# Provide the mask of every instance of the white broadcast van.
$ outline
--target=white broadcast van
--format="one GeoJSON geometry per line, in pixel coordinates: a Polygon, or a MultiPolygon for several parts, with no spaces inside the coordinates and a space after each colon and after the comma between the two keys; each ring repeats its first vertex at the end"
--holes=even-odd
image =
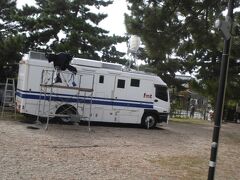
{"type": "Polygon", "coordinates": [[[54,69],[54,65],[47,60],[44,53],[34,52],[32,51],[20,61],[19,66],[18,80],[16,96],[17,109],[20,113],[43,117],[58,117],[63,121],[71,121],[71,117],[79,117],[84,121],[89,117],[91,121],[101,122],[122,123],[142,124],[145,128],[153,128],[157,123],[168,122],[168,118],[170,110],[170,102],[168,88],[165,82],[159,77],[155,75],[132,70],[124,70],[122,65],[78,58],[73,58],[70,64],[78,70],[76,75],[67,70],[63,72],[58,72],[61,80],[56,82],[57,73],[54,69]]]}

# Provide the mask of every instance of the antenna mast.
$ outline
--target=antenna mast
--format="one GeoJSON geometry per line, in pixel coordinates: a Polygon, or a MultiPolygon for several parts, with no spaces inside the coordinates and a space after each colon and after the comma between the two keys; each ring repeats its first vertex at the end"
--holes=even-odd
{"type": "Polygon", "coordinates": [[[140,44],[140,37],[139,37],[136,35],[131,35],[131,36],[128,42],[128,50],[127,54],[131,57],[130,58],[128,62],[128,66],[127,68],[129,71],[131,67],[131,63],[132,61],[135,62],[136,65],[136,58],[137,52],[139,48],[140,44]]]}

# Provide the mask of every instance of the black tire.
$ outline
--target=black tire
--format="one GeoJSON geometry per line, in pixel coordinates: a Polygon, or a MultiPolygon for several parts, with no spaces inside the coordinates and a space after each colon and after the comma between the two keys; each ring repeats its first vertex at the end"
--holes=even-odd
{"type": "Polygon", "coordinates": [[[151,113],[145,113],[142,118],[142,126],[147,129],[151,129],[155,127],[157,123],[157,116],[155,114],[151,113]]]}
{"type": "MultiPolygon", "coordinates": [[[[71,116],[72,115],[76,115],[77,113],[77,111],[75,107],[71,105],[64,105],[60,107],[59,107],[57,111],[56,110],[56,114],[67,115],[71,116]]],[[[71,117],[57,117],[57,119],[61,122],[65,124],[65,123],[68,124],[72,123],[72,121],[71,117]]]]}

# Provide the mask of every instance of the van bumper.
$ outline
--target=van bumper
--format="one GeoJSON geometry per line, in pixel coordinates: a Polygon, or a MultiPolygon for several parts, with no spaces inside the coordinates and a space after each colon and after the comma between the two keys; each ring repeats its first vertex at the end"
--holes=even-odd
{"type": "Polygon", "coordinates": [[[156,123],[160,123],[164,122],[168,123],[169,115],[169,113],[158,113],[158,122],[156,123]]]}

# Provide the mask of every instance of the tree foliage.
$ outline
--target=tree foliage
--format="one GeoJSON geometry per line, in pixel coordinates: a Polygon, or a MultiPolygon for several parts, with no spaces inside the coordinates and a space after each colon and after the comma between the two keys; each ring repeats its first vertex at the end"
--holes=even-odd
{"type": "Polygon", "coordinates": [[[12,0],[6,0],[4,1],[0,1],[0,8],[1,6],[0,13],[0,70],[2,73],[1,78],[0,76],[0,81],[2,81],[4,77],[4,71],[5,65],[13,63],[20,59],[21,55],[22,46],[23,40],[21,36],[19,35],[16,27],[17,25],[13,18],[16,14],[16,1],[12,0]]]}
{"type": "Polygon", "coordinates": [[[26,47],[32,49],[44,50],[47,49],[54,52],[69,52],[75,56],[87,58],[96,59],[110,60],[106,58],[115,58],[121,59],[124,54],[118,53],[116,57],[116,52],[111,51],[116,44],[125,40],[125,38],[123,37],[113,35],[113,36],[108,35],[108,31],[103,29],[98,26],[103,19],[107,17],[107,14],[101,13],[93,13],[96,11],[102,6],[107,6],[112,3],[112,1],[94,0],[88,1],[84,0],[36,0],[36,6],[31,6],[25,5],[22,9],[18,10],[18,14],[16,18],[19,23],[20,32],[24,34],[27,37],[26,42],[26,47]]]}
{"type": "Polygon", "coordinates": [[[14,28],[15,26],[13,22],[12,23],[12,18],[13,16],[16,12],[16,0],[15,1],[11,0],[6,0],[4,1],[0,1],[0,8],[1,6],[0,13],[0,40],[1,40],[9,36],[10,33],[12,33],[16,32],[14,28]]]}
{"type": "MultiPolygon", "coordinates": [[[[218,85],[219,70],[222,53],[223,43],[223,39],[219,32],[214,27],[214,23],[217,18],[223,18],[222,12],[226,7],[226,3],[220,3],[220,1],[214,0],[195,1],[193,0],[179,0],[175,1],[171,0],[150,0],[146,1],[142,0],[128,0],[131,13],[130,15],[125,15],[125,22],[129,33],[140,36],[145,46],[149,64],[154,66],[157,70],[157,73],[166,81],[168,85],[175,85],[174,77],[176,72],[188,72],[198,79],[191,85],[200,92],[210,97],[214,101],[218,85]]],[[[236,87],[240,88],[238,83],[239,79],[238,73],[237,71],[239,64],[240,51],[237,51],[239,44],[238,38],[235,38],[232,46],[231,61],[229,69],[229,73],[227,93],[229,99],[236,98],[240,99],[240,93],[235,92],[236,87]]],[[[237,21],[239,22],[239,16],[237,12],[235,15],[237,21]]],[[[240,6],[236,2],[235,7],[240,6]]]]}
{"type": "Polygon", "coordinates": [[[42,52],[50,51],[55,53],[62,52],[68,52],[77,57],[89,58],[111,62],[125,63],[127,61],[122,57],[126,54],[118,51],[115,46],[115,45],[126,40],[126,38],[124,37],[113,35],[109,35],[109,32],[99,27],[99,23],[107,17],[107,14],[98,11],[100,7],[104,7],[109,5],[113,2],[109,0],[35,0],[36,5],[32,6],[25,5],[19,9],[16,6],[16,0],[0,1],[1,10],[0,8],[0,64],[2,69],[4,65],[11,63],[18,62],[23,54],[33,50],[44,51],[42,52]]]}

